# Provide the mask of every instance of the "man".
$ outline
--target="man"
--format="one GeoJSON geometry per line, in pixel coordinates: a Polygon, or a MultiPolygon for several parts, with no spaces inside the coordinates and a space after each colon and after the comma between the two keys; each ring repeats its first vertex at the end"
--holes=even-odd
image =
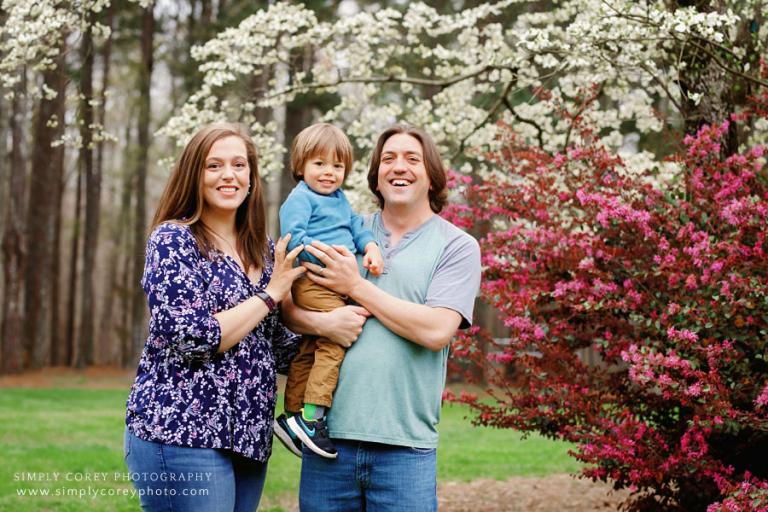
{"type": "MultiPolygon", "coordinates": [[[[377,196],[381,209],[366,221],[384,254],[384,271],[382,276],[362,278],[355,257],[345,247],[330,247],[317,242],[305,249],[322,261],[323,266],[307,263],[309,279],[348,297],[371,314],[357,340],[345,356],[328,421],[328,431],[339,453],[336,460],[324,459],[304,449],[300,490],[300,506],[303,511],[411,510],[420,512],[437,509],[436,482],[437,431],[449,344],[457,329],[470,326],[474,301],[480,282],[480,250],[474,239],[437,215],[446,203],[446,176],[437,147],[427,133],[410,127],[396,126],[387,129],[379,138],[371,160],[368,178],[370,189],[377,196]]],[[[293,325],[306,331],[305,321],[321,321],[320,312],[293,325]]]]}

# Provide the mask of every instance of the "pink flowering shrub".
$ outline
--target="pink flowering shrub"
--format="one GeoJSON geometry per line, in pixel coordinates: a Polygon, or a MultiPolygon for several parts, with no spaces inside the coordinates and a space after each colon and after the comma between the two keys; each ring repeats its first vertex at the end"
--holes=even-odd
{"type": "Polygon", "coordinates": [[[478,327],[465,332],[454,345],[454,355],[488,367],[493,402],[467,395],[448,397],[474,406],[481,424],[534,432],[576,443],[572,456],[585,463],[583,475],[636,491],[626,507],[632,510],[740,511],[768,509],[768,244],[768,175],[763,147],[755,146],[733,155],[721,155],[721,142],[731,123],[745,123],[750,116],[767,116],[768,94],[757,100],[755,110],[714,126],[705,126],[683,141],[683,151],[672,159],[680,166],[679,182],[663,186],[649,184],[654,173],[629,173],[621,159],[596,144],[589,130],[572,119],[577,137],[566,153],[553,155],[522,144],[509,132],[502,151],[491,156],[498,167],[509,171],[502,177],[466,187],[467,204],[449,209],[446,216],[463,227],[473,226],[486,233],[481,241],[484,270],[482,298],[495,307],[510,332],[510,342],[499,345],[478,327]],[[517,373],[510,378],[503,363],[514,363],[517,373]]]}

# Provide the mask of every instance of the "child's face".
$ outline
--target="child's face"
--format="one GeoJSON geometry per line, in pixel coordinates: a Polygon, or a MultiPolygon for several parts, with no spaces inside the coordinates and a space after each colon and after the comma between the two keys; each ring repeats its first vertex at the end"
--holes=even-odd
{"type": "Polygon", "coordinates": [[[345,177],[345,164],[339,160],[333,151],[329,151],[324,154],[318,154],[307,160],[302,171],[302,177],[306,184],[315,192],[320,194],[327,195],[332,193],[341,187],[345,177]]]}

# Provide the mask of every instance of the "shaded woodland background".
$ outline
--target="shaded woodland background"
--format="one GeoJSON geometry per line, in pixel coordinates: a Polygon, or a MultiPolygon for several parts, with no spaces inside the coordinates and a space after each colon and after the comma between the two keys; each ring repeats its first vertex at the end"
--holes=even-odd
{"type": "MultiPolygon", "coordinates": [[[[0,277],[0,374],[55,365],[82,367],[99,363],[134,367],[145,339],[147,306],[140,286],[148,224],[179,148],[158,132],[200,88],[204,77],[191,51],[248,17],[277,3],[240,0],[112,1],[99,10],[92,7],[100,0],[73,0],[54,5],[79,12],[79,25],[60,30],[55,68],[39,72],[31,61],[14,72],[14,82],[0,81],[0,256],[3,271],[0,277]]],[[[665,94],[653,93],[647,84],[640,92],[652,97],[654,113],[663,121],[663,130],[656,131],[625,120],[620,134],[661,159],[679,149],[683,134],[691,134],[707,122],[718,121],[743,106],[756,85],[765,86],[763,44],[758,40],[764,37],[764,0],[739,3],[680,0],[662,4],[669,13],[688,12],[715,14],[738,7],[740,19],[733,31],[734,52],[720,42],[695,34],[688,39],[654,26],[659,36],[643,48],[641,63],[621,62],[607,79],[635,77],[647,71],[649,83],[658,83],[665,94]],[[643,54],[663,40],[667,48],[652,55],[664,77],[648,72],[643,54]]],[[[488,111],[479,128],[506,116],[507,122],[531,128],[542,147],[565,128],[548,120],[527,118],[515,107],[524,106],[542,92],[514,85],[526,71],[515,69],[514,76],[487,89],[482,79],[472,107],[488,111]]],[[[297,132],[342,102],[339,93],[327,93],[320,88],[272,108],[254,106],[250,113],[258,122],[276,121],[275,139],[289,144],[297,132]]],[[[247,105],[270,87],[270,79],[302,84],[317,57],[309,46],[292,50],[281,71],[265,68],[261,74],[244,75],[226,90],[247,105]]],[[[406,11],[408,2],[351,0],[336,2],[312,0],[303,3],[321,21],[336,21],[357,10],[373,12],[388,8],[406,11]]],[[[533,50],[520,65],[535,71],[535,59],[552,51],[560,60],[562,78],[570,68],[590,76],[583,57],[607,60],[621,46],[610,40],[593,42],[594,55],[558,53],[558,48],[533,50]]],[[[507,4],[500,13],[479,22],[511,28],[522,13],[552,16],[548,23],[567,25],[568,13],[558,15],[556,3],[544,0],[507,4]]],[[[407,62],[398,71],[413,75],[420,100],[430,100],[462,76],[432,81],[419,75],[422,69],[440,62],[407,62]]],[[[277,235],[277,209],[294,184],[287,171],[267,182],[269,235],[277,235]]],[[[475,321],[498,337],[508,336],[495,310],[479,303],[475,321]]],[[[440,13],[464,15],[463,11],[486,3],[473,0],[437,0],[428,4],[440,13]]],[[[599,84],[594,84],[595,104],[603,104],[610,118],[622,105],[622,98],[613,97],[599,84]]],[[[408,98],[386,90],[384,82],[397,80],[391,76],[369,80],[377,84],[376,99],[385,103],[408,98]]],[[[746,135],[731,128],[722,152],[733,154],[746,135]]],[[[5,27],[11,15],[2,8],[21,0],[0,1],[0,27],[5,27]]],[[[577,103],[569,115],[576,119],[583,115],[578,96],[566,100],[577,103]]],[[[21,36],[10,31],[0,31],[0,43],[21,36]]],[[[553,72],[538,75],[553,87],[558,79],[553,72]]],[[[617,22],[638,21],[628,13],[617,13],[617,22]]],[[[472,233],[480,239],[490,228],[481,226],[472,233]]],[[[508,32],[508,48],[521,46],[511,36],[508,32]]],[[[8,68],[0,64],[0,76],[7,76],[8,68]]],[[[441,42],[458,47],[457,40],[441,42]]],[[[569,129],[562,148],[568,148],[569,129]]]]}
{"type": "MultiPolygon", "coordinates": [[[[148,223],[171,167],[158,164],[162,158],[174,157],[180,150],[155,132],[199,85],[201,76],[190,54],[192,47],[203,43],[225,28],[233,26],[270,3],[236,0],[189,0],[156,3],[146,8],[125,0],[117,0],[85,22],[85,30],[61,33],[57,69],[40,73],[22,69],[11,99],[5,89],[0,97],[0,220],[2,272],[0,290],[2,296],[0,374],[55,365],[82,367],[96,364],[135,365],[146,335],[146,300],[140,285],[148,223]],[[33,88],[56,91],[54,99],[37,99],[26,92],[33,88]],[[105,38],[91,30],[93,20],[112,28],[105,38]]],[[[277,118],[286,142],[339,99],[331,95],[300,98],[278,112],[266,110],[259,115],[277,118]]],[[[276,210],[293,185],[289,172],[268,182],[270,235],[277,235],[276,210]]],[[[344,6],[336,2],[304,2],[323,20],[344,16],[344,6]]],[[[439,1],[430,4],[442,12],[455,12],[481,3],[439,1]]],[[[354,2],[356,8],[404,7],[398,2],[354,2]]],[[[294,57],[308,68],[313,55],[307,51],[294,57]]],[[[5,23],[8,14],[0,10],[0,24],[5,23]]]]}

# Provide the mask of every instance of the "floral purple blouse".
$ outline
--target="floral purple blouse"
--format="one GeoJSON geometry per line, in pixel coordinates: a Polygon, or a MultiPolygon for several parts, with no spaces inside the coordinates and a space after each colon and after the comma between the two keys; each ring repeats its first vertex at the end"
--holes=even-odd
{"type": "MultiPolygon", "coordinates": [[[[248,458],[266,462],[271,452],[272,422],[277,396],[276,371],[285,373],[297,348],[299,338],[284,326],[277,311],[270,314],[236,346],[221,354],[217,352],[221,335],[219,323],[213,315],[236,305],[267,286],[272,272],[271,264],[265,267],[258,284],[254,285],[230,256],[218,253],[210,260],[203,257],[188,226],[167,222],[155,228],[148,241],[142,285],[147,295],[150,311],[149,333],[127,404],[126,424],[133,434],[144,440],[182,446],[229,449],[248,458]]],[[[270,252],[274,255],[274,244],[270,241],[270,252]]]]}

